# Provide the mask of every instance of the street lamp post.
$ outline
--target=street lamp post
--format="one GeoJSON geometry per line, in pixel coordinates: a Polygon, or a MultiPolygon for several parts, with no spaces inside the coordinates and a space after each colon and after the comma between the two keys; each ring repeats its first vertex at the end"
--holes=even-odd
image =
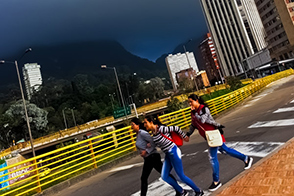
{"type": "Polygon", "coordinates": [[[67,129],[67,124],[65,116],[64,110],[68,108],[64,108],[62,111],[63,117],[64,119],[65,129],[67,129]]]}
{"type": "Polygon", "coordinates": [[[134,109],[136,117],[138,118],[138,113],[137,112],[136,105],[133,100],[132,95],[129,96],[129,97],[131,100],[131,104],[130,104],[134,109]]]}
{"type": "Polygon", "coordinates": [[[129,97],[131,100],[132,105],[134,103],[133,100],[132,95],[131,94],[129,97]]]}
{"type": "MultiPolygon", "coordinates": [[[[33,157],[35,157],[35,152],[33,142],[31,131],[31,127],[30,126],[28,114],[25,100],[23,91],[22,84],[20,76],[18,67],[18,63],[16,59],[14,62],[9,62],[2,60],[0,62],[2,64],[6,63],[15,64],[16,68],[16,70],[18,78],[20,89],[23,103],[25,114],[28,130],[30,138],[31,147],[32,149],[33,157]]],[[[33,50],[30,48],[28,48],[18,61],[27,53],[33,50]]]]}
{"type": "Polygon", "coordinates": [[[128,119],[127,114],[127,113],[123,97],[119,82],[117,74],[116,69],[115,67],[108,67],[105,65],[101,65],[101,68],[104,69],[113,69],[115,74],[117,84],[119,89],[119,94],[120,92],[121,99],[123,106],[126,118],[128,119]]]}
{"type": "Polygon", "coordinates": [[[72,117],[73,117],[74,125],[77,126],[76,123],[74,112],[74,110],[73,109],[76,109],[74,108],[72,109],[71,109],[72,117]]]}
{"type": "MultiPolygon", "coordinates": [[[[188,57],[186,49],[185,44],[183,44],[184,53],[185,53],[189,66],[193,71],[192,65],[191,67],[190,61],[188,57]]],[[[198,92],[199,89],[198,88],[197,82],[195,77],[194,79],[194,72],[192,72],[193,77],[193,81],[195,86],[198,92]]],[[[191,39],[186,43],[187,45],[191,40],[191,39]]]]}
{"type": "Polygon", "coordinates": [[[74,116],[74,110],[72,110],[76,108],[75,107],[73,108],[69,108],[65,107],[62,111],[63,116],[64,120],[65,128],[66,130],[68,128],[66,120],[65,112],[63,112],[67,109],[71,111],[72,116],[74,124],[74,126],[78,126],[76,124],[75,114],[74,116]]]}
{"type": "Polygon", "coordinates": [[[111,102],[112,108],[114,111],[114,107],[112,94],[109,94],[109,95],[111,102]]]}

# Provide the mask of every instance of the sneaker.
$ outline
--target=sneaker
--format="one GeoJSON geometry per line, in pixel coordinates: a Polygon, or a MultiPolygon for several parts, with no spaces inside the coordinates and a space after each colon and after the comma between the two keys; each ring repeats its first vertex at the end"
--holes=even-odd
{"type": "Polygon", "coordinates": [[[176,195],[174,196],[181,196],[183,194],[181,192],[177,192],[176,190],[176,195]]]}
{"type": "Polygon", "coordinates": [[[198,192],[195,192],[195,196],[203,196],[204,194],[204,192],[202,191],[198,192]]]}
{"type": "Polygon", "coordinates": [[[246,170],[251,168],[253,162],[253,158],[252,157],[248,157],[248,160],[246,164],[245,162],[245,165],[244,169],[246,170]]]}
{"type": "Polygon", "coordinates": [[[212,192],[215,191],[222,186],[222,183],[219,181],[216,185],[213,181],[212,183],[208,190],[212,192]]]}
{"type": "Polygon", "coordinates": [[[188,191],[184,189],[183,194],[182,192],[181,196],[188,196],[188,191]]]}
{"type": "Polygon", "coordinates": [[[176,196],[181,196],[183,194],[177,191],[176,192],[176,196]]]}

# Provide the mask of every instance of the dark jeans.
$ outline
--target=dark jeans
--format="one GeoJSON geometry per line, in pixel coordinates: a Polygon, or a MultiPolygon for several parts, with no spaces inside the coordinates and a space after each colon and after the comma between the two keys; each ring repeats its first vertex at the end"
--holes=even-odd
{"type": "Polygon", "coordinates": [[[158,153],[154,153],[148,156],[149,157],[144,158],[144,163],[141,178],[141,196],[146,196],[147,191],[148,187],[148,178],[153,168],[160,173],[161,173],[162,167],[163,163],[162,165],[160,154],[158,153]]]}

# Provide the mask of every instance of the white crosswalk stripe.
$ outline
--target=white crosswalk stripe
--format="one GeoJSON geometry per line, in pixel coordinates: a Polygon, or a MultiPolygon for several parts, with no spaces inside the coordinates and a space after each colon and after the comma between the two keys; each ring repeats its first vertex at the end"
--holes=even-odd
{"type": "Polygon", "coordinates": [[[290,107],[286,108],[280,108],[277,110],[272,113],[279,113],[286,112],[290,112],[294,111],[294,107],[290,107]]]}
{"type": "MultiPolygon", "coordinates": [[[[158,196],[156,195],[164,196],[168,196],[175,195],[175,190],[169,185],[160,178],[159,179],[155,181],[148,186],[148,189],[147,196],[158,196]]],[[[193,190],[190,187],[183,183],[179,182],[180,186],[184,189],[189,191],[189,195],[193,195],[195,194],[193,190]]],[[[212,194],[211,193],[207,191],[204,191],[204,196],[208,196],[212,194]]],[[[132,196],[140,196],[140,191],[137,192],[131,195],[132,196]]]]}
{"type": "MultiPolygon", "coordinates": [[[[255,102],[261,99],[261,97],[254,99],[250,101],[247,105],[244,105],[244,107],[249,107],[255,102]]],[[[265,93],[264,97],[266,95],[265,93]]]]}
{"type": "MultiPolygon", "coordinates": [[[[231,148],[232,148],[246,155],[256,157],[265,157],[273,151],[285,143],[279,142],[226,142],[226,145],[231,148]]],[[[208,149],[204,151],[204,152],[208,152],[208,149]]],[[[221,152],[217,152],[220,154],[221,154],[221,152]]]]}
{"type": "Polygon", "coordinates": [[[258,122],[248,127],[249,128],[253,128],[268,127],[284,126],[290,126],[294,125],[294,119],[285,119],[283,120],[267,121],[258,122]]]}
{"type": "MultiPolygon", "coordinates": [[[[255,157],[264,157],[266,156],[284,144],[283,142],[226,142],[227,146],[247,155],[255,157]]],[[[149,184],[148,189],[147,195],[150,196],[157,195],[168,196],[173,195],[176,193],[175,192],[171,186],[170,186],[166,183],[160,178],[159,179],[149,184]]],[[[194,194],[190,187],[185,184],[181,183],[179,183],[184,189],[189,190],[189,195],[193,195],[194,194]]],[[[140,196],[140,191],[136,192],[130,196],[140,196]]],[[[186,156],[193,156],[200,152],[194,152],[196,153],[187,154],[186,156]]],[[[212,194],[206,190],[204,196],[208,196],[212,194]]],[[[208,153],[208,149],[203,152],[208,153]]]]}
{"type": "Polygon", "coordinates": [[[111,173],[109,172],[114,172],[128,169],[132,169],[131,168],[143,165],[143,162],[140,163],[129,165],[124,166],[115,168],[107,172],[111,173]]]}
{"type": "Polygon", "coordinates": [[[289,103],[294,103],[294,100],[293,100],[289,103]]]}
{"type": "Polygon", "coordinates": [[[280,147],[280,146],[284,144],[285,143],[279,142],[226,142],[226,144],[227,146],[236,150],[246,155],[256,157],[265,157],[273,151],[280,147]]]}

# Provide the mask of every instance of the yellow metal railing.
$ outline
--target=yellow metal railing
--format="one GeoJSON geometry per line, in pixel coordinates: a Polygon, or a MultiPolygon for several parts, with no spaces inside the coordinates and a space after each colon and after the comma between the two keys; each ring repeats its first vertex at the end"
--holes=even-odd
{"type": "MultiPolygon", "coordinates": [[[[212,115],[216,115],[229,108],[239,103],[251,95],[256,92],[270,83],[279,79],[294,74],[293,68],[285,71],[274,74],[254,81],[250,80],[252,79],[248,79],[241,81],[248,84],[244,87],[232,92],[216,98],[207,101],[206,103],[210,109],[212,115]]],[[[177,125],[181,127],[181,128],[185,128],[189,126],[191,121],[190,114],[190,109],[188,106],[187,108],[174,112],[160,116],[160,119],[163,124],[172,125],[177,125]]],[[[187,96],[186,99],[187,101],[187,96]]]]}
{"type": "MultiPolygon", "coordinates": [[[[77,134],[82,131],[92,130],[106,124],[106,123],[113,122],[114,118],[111,116],[112,117],[108,117],[101,119],[93,121],[74,127],[68,128],[70,129],[61,130],[58,132],[44,136],[40,138],[34,139],[33,142],[34,146],[36,146],[51,142],[51,141],[55,141],[65,136],[69,136],[75,134],[77,134]]],[[[166,107],[168,99],[164,99],[155,103],[148,104],[141,107],[137,108],[137,112],[140,114],[149,111],[164,107],[166,107]]],[[[30,148],[31,146],[30,141],[28,141],[11,147],[5,150],[0,153],[0,157],[6,156],[15,150],[20,150],[26,148],[30,148]]],[[[227,85],[223,84],[200,90],[193,93],[197,93],[200,96],[209,92],[213,92],[219,90],[227,88],[227,85]]],[[[186,95],[180,95],[176,96],[180,101],[182,101],[186,99],[186,95]]]]}
{"type": "MultiPolygon", "coordinates": [[[[136,150],[135,143],[135,136],[133,131],[132,131],[129,126],[104,134],[55,150],[26,160],[0,169],[0,179],[3,179],[0,183],[0,196],[30,195],[43,190],[79,174],[98,167],[117,158],[125,155],[136,150]],[[4,187],[8,181],[9,185],[4,187]]],[[[219,97],[205,102],[208,104],[213,115],[218,114],[238,103],[259,90],[268,84],[283,77],[289,76],[294,73],[292,69],[290,69],[255,81],[248,85],[231,93],[219,97]]],[[[186,128],[190,125],[191,119],[189,107],[177,111],[160,116],[162,123],[169,125],[176,125],[182,128],[186,128]]]]}
{"type": "Polygon", "coordinates": [[[5,179],[0,182],[2,188],[0,188],[0,195],[4,196],[7,195],[20,195],[33,194],[53,185],[91,169],[96,168],[114,159],[125,155],[136,150],[135,143],[135,137],[133,132],[129,126],[109,133],[103,134],[62,148],[46,153],[0,169],[0,178],[5,179]],[[10,182],[8,186],[3,187],[6,182],[10,182]]]}

